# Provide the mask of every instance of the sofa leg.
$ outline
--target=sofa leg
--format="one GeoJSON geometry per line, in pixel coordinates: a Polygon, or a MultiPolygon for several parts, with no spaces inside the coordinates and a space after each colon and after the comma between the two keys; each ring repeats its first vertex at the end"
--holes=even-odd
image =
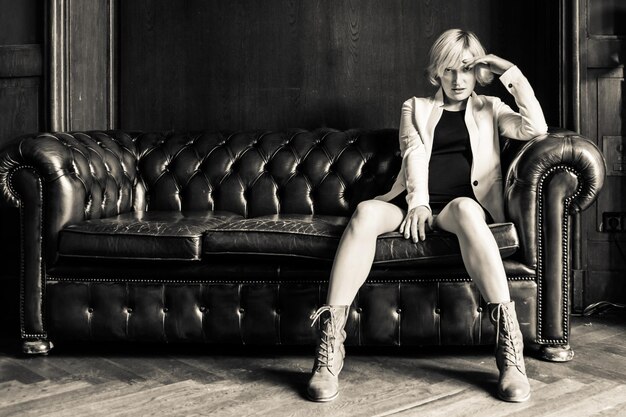
{"type": "Polygon", "coordinates": [[[539,351],[539,357],[544,360],[554,362],[567,362],[573,359],[574,355],[574,350],[567,344],[565,345],[542,345],[539,351]]]}
{"type": "Polygon", "coordinates": [[[47,355],[53,347],[53,343],[51,341],[44,339],[30,339],[28,340],[24,340],[22,344],[22,350],[24,354],[31,355],[47,355]]]}

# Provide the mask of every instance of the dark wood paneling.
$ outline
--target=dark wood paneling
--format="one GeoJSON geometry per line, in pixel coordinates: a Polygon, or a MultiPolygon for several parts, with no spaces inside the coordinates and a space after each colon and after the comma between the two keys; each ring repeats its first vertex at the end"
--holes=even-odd
{"type": "Polygon", "coordinates": [[[624,48],[624,40],[616,39],[589,39],[588,46],[588,61],[587,66],[590,68],[611,68],[619,65],[623,65],[626,61],[626,51],[624,48]]]}
{"type": "Polygon", "coordinates": [[[0,78],[21,77],[42,76],[42,54],[41,45],[37,44],[30,44],[28,45],[0,45],[0,78]]]}
{"type": "Polygon", "coordinates": [[[613,170],[614,166],[624,154],[619,145],[619,137],[626,137],[626,116],[623,60],[625,56],[626,42],[623,36],[623,25],[616,24],[624,21],[624,4],[620,1],[587,0],[580,3],[581,7],[579,19],[580,24],[581,100],[581,133],[598,143],[599,148],[607,152],[605,156],[611,162],[603,189],[594,205],[583,216],[583,228],[584,238],[583,251],[584,267],[588,270],[585,282],[584,305],[606,300],[624,303],[626,299],[626,232],[609,232],[603,223],[603,213],[608,212],[626,212],[626,178],[613,170]],[[613,137],[614,142],[604,145],[608,137],[613,137]]]}
{"type": "Polygon", "coordinates": [[[109,37],[108,14],[108,1],[85,2],[81,1],[71,1],[67,12],[68,50],[69,89],[68,93],[69,129],[76,130],[107,129],[108,95],[108,41],[109,37]]]}
{"type": "MultiPolygon", "coordinates": [[[[620,70],[607,73],[606,69],[598,71],[589,71],[588,74],[594,76],[593,80],[589,85],[596,90],[593,95],[596,99],[594,106],[594,115],[596,130],[597,142],[600,149],[604,149],[604,138],[608,136],[626,136],[626,121],[622,115],[623,107],[622,97],[626,92],[623,86],[625,80],[620,70]]],[[[607,176],[603,192],[599,195],[596,205],[596,230],[601,230],[602,217],[604,212],[615,212],[626,211],[626,178],[622,176],[607,176]]],[[[607,159],[613,159],[610,155],[606,155],[607,159]]],[[[613,168],[609,167],[609,174],[613,168]]]]}
{"type": "MultiPolygon", "coordinates": [[[[491,51],[511,58],[543,88],[536,89],[547,101],[548,114],[554,115],[554,102],[558,110],[558,52],[547,55],[553,44],[531,43],[540,35],[526,36],[534,31],[544,33],[552,27],[541,26],[552,10],[536,0],[517,6],[513,13],[496,0],[464,1],[458,0],[436,1],[287,1],[271,0],[262,2],[218,1],[155,2],[147,0],[120,3],[120,127],[127,129],[235,129],[332,126],[338,128],[361,127],[368,128],[397,127],[401,102],[413,95],[429,95],[433,90],[424,76],[428,50],[436,36],[449,27],[461,27],[475,31],[491,51]],[[556,63],[556,71],[536,71],[537,54],[543,54],[543,69],[551,62],[556,63]],[[536,12],[540,15],[538,20],[519,18],[536,12]]],[[[508,94],[495,86],[488,90],[508,94]]]]}
{"type": "MultiPolygon", "coordinates": [[[[559,65],[560,54],[559,35],[560,30],[559,23],[560,8],[557,1],[502,1],[494,0],[493,20],[487,25],[493,25],[494,29],[491,34],[494,45],[493,51],[517,64],[529,80],[543,109],[548,125],[553,126],[560,126],[561,119],[559,65]]],[[[513,107],[514,101],[508,92],[502,87],[497,91],[497,95],[501,97],[513,107]]],[[[481,13],[478,9],[475,13],[481,13]]]]}
{"type": "MultiPolygon", "coordinates": [[[[604,188],[593,208],[588,212],[595,215],[595,219],[586,215],[590,240],[587,247],[588,270],[584,298],[585,305],[604,300],[626,303],[626,233],[613,233],[603,232],[603,212],[626,212],[626,176],[611,175],[606,177],[604,188]]],[[[587,95],[589,99],[587,108],[588,112],[583,119],[590,132],[589,136],[596,140],[600,149],[604,148],[604,139],[609,136],[626,137],[626,119],[624,115],[624,74],[622,68],[612,69],[608,68],[588,70],[587,95]]],[[[610,160],[615,160],[614,155],[604,155],[610,160]]],[[[601,56],[591,50],[589,56],[601,56]]],[[[614,149],[609,149],[619,155],[624,153],[614,149]]]]}
{"type": "Polygon", "coordinates": [[[31,44],[41,42],[43,30],[42,11],[44,2],[39,0],[0,0],[0,45],[31,44]]]}
{"type": "Polygon", "coordinates": [[[0,113],[2,116],[2,123],[0,123],[0,137],[3,142],[20,134],[28,132],[35,132],[39,130],[39,107],[40,79],[36,77],[30,78],[0,79],[0,113]]]}
{"type": "Polygon", "coordinates": [[[0,0],[0,147],[12,137],[21,134],[40,130],[43,119],[42,105],[43,65],[43,4],[36,0],[25,0],[17,2],[10,0],[0,0]]]}
{"type": "Polygon", "coordinates": [[[592,35],[613,35],[626,36],[626,3],[622,0],[588,0],[588,25],[587,32],[592,35]]]}
{"type": "MultiPolygon", "coordinates": [[[[622,278],[626,272],[626,236],[621,236],[621,233],[612,233],[610,241],[600,240],[593,240],[588,243],[590,252],[594,254],[589,259],[588,268],[592,271],[601,271],[610,272],[622,281],[626,283],[622,278]]],[[[590,280],[592,286],[594,285],[592,280],[590,280]]]]}
{"type": "MultiPolygon", "coordinates": [[[[586,281],[585,290],[585,299],[588,305],[601,301],[607,301],[615,303],[624,303],[624,294],[626,294],[626,281],[624,278],[625,271],[590,270],[586,281]]],[[[616,258],[612,258],[611,264],[615,264],[621,261],[616,262],[616,258]]],[[[614,251],[613,256],[617,255],[614,251]]],[[[622,242],[622,247],[624,246],[622,242]]]]}
{"type": "Polygon", "coordinates": [[[11,138],[21,134],[40,130],[42,116],[41,111],[42,55],[41,46],[36,44],[28,45],[0,45],[0,146],[11,138]]]}

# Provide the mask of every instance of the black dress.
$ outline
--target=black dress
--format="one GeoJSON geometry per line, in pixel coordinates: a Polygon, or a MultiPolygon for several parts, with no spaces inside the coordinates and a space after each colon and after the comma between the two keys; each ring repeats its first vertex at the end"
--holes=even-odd
{"type": "MultiPolygon", "coordinates": [[[[428,184],[430,204],[433,214],[437,214],[453,199],[459,197],[468,197],[476,200],[471,183],[472,154],[469,135],[464,119],[465,110],[457,111],[444,110],[440,120],[437,125],[434,132],[433,143],[429,165],[429,175],[428,184]]],[[[406,196],[406,190],[389,202],[407,210],[406,196]]]]}
{"type": "Polygon", "coordinates": [[[465,110],[457,111],[450,111],[444,110],[440,120],[435,129],[432,150],[429,165],[429,179],[428,184],[430,203],[432,210],[437,212],[444,208],[452,199],[459,197],[468,197],[476,200],[471,183],[472,152],[469,135],[464,119],[465,110]]]}

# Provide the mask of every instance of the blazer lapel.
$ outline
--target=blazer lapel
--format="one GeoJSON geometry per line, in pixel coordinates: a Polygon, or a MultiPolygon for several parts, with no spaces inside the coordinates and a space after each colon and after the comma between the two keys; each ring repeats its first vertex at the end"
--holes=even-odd
{"type": "Polygon", "coordinates": [[[474,159],[477,157],[480,143],[480,136],[477,124],[480,117],[480,111],[482,108],[482,103],[479,97],[477,97],[476,93],[472,92],[472,95],[469,97],[465,114],[465,122],[468,130],[472,152],[474,159]]]}
{"type": "Polygon", "coordinates": [[[443,89],[439,88],[433,99],[433,106],[430,113],[427,123],[426,130],[428,132],[428,136],[425,140],[425,142],[428,146],[428,154],[432,149],[433,139],[436,126],[440,119],[443,112],[443,107],[444,103],[443,96],[443,89]]]}

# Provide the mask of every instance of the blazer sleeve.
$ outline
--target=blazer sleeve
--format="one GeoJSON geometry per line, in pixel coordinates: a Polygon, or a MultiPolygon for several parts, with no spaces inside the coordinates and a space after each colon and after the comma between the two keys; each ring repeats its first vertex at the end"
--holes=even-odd
{"type": "Polygon", "coordinates": [[[402,163],[404,167],[405,183],[407,194],[406,199],[409,210],[424,205],[430,210],[429,202],[428,183],[428,159],[424,143],[418,132],[415,115],[415,97],[408,100],[403,104],[399,132],[399,138],[402,163]]]}
{"type": "Polygon", "coordinates": [[[513,96],[519,109],[519,113],[514,111],[502,101],[498,100],[495,106],[496,118],[501,135],[509,138],[523,140],[529,140],[537,136],[547,133],[547,126],[541,106],[535,96],[532,88],[526,77],[522,73],[517,66],[513,66],[500,76],[500,80],[502,83],[513,96]]]}

